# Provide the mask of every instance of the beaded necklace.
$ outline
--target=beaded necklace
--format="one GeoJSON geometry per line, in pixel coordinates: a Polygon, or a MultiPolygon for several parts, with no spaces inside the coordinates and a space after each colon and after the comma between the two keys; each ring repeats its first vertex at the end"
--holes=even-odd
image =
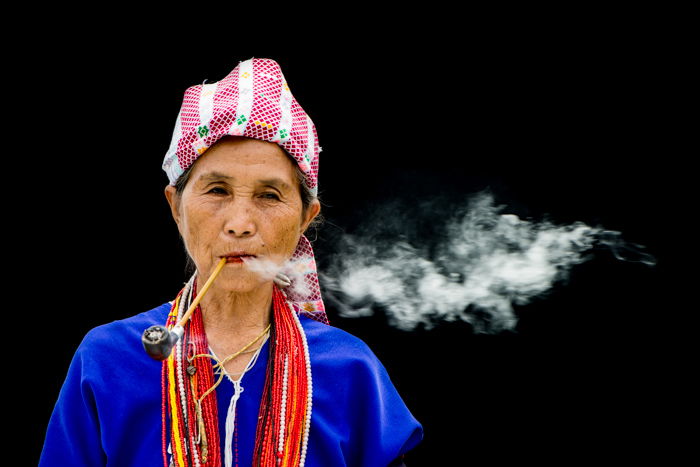
{"type": "MultiPolygon", "coordinates": [[[[269,327],[270,337],[269,356],[258,420],[252,465],[261,466],[304,466],[306,456],[312,406],[312,376],[307,341],[298,315],[282,290],[273,284],[273,316],[269,327]]],[[[177,343],[170,356],[162,364],[162,437],[164,466],[168,466],[168,452],[172,452],[172,465],[176,467],[193,466],[209,467],[222,465],[216,396],[215,388],[224,376],[223,361],[213,365],[204,328],[201,309],[198,305],[186,325],[183,338],[177,343]],[[220,371],[219,380],[214,382],[214,368],[220,371]],[[166,422],[169,418],[172,429],[167,433],[166,422]]],[[[165,326],[171,330],[197,294],[196,273],[176,296],[165,326]]],[[[241,354],[267,333],[267,328],[261,335],[234,355],[241,354]]]]}

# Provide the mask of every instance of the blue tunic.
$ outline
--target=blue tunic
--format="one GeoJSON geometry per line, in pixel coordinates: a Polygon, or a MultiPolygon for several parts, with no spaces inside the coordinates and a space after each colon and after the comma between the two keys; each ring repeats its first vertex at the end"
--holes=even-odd
{"type": "MultiPolygon", "coordinates": [[[[161,363],[148,357],[141,344],[141,334],[150,325],[164,323],[172,305],[166,304],[126,319],[99,326],[89,331],[75,353],[49,423],[39,466],[163,466],[161,432],[161,363]]],[[[412,415],[399,395],[382,364],[363,341],[341,330],[301,316],[301,322],[307,336],[313,377],[313,405],[306,466],[385,466],[417,445],[423,437],[422,427],[412,415]]],[[[264,344],[256,364],[241,378],[242,393],[236,407],[236,428],[239,465],[251,465],[257,421],[268,357],[268,343],[264,344]]],[[[225,378],[216,390],[223,462],[225,419],[234,389],[232,382],[225,378]]]]}

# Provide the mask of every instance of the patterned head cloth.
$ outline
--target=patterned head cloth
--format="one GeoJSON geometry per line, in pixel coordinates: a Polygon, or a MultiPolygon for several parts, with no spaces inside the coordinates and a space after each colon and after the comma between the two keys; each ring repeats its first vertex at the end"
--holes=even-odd
{"type": "MultiPolygon", "coordinates": [[[[305,178],[304,182],[313,195],[318,195],[318,164],[320,149],[315,126],[310,118],[292,95],[278,63],[272,59],[252,58],[241,62],[223,79],[217,82],[191,86],[185,92],[183,103],[177,118],[171,144],[165,156],[162,166],[168,177],[171,185],[210,147],[226,135],[243,136],[276,143],[295,159],[305,178]]],[[[320,292],[315,259],[311,244],[303,234],[285,272],[293,282],[286,290],[287,296],[297,311],[319,321],[327,323],[325,308],[320,292]]]]}

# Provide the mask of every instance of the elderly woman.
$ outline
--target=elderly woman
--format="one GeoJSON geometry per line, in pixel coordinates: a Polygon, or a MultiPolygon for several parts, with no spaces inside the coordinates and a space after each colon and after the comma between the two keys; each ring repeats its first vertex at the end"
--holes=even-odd
{"type": "Polygon", "coordinates": [[[361,340],[328,324],[318,282],[312,246],[303,234],[320,213],[317,189],[319,147],[314,124],[293,97],[277,62],[255,58],[239,63],[223,81],[187,88],[163,167],[170,180],[164,192],[195,272],[174,300],[149,311],[92,329],[77,349],[48,426],[40,465],[187,466],[251,465],[270,466],[384,466],[401,464],[404,454],[421,442],[423,429],[408,410],[379,360],[361,340]],[[173,348],[165,348],[161,361],[150,358],[144,351],[153,325],[162,325],[173,348]]]}

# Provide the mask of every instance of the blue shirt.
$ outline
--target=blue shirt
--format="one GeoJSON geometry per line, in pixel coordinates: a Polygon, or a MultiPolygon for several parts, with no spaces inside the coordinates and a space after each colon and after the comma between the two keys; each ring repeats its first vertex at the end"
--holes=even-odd
{"type": "MultiPolygon", "coordinates": [[[[152,324],[164,324],[172,304],[165,304],[135,316],[96,327],[88,332],[74,355],[50,420],[39,466],[163,466],[161,430],[161,363],[150,358],[143,349],[141,341],[142,332],[152,324]]],[[[302,315],[300,319],[308,340],[313,380],[313,406],[306,461],[307,466],[385,466],[417,445],[423,437],[422,427],[412,415],[399,395],[382,364],[363,341],[337,328],[317,322],[302,315]]],[[[241,378],[242,393],[236,407],[236,429],[239,465],[251,465],[259,409],[269,354],[266,342],[255,365],[241,378]]],[[[234,389],[232,382],[225,377],[216,390],[223,463],[225,440],[225,419],[234,389]]]]}

